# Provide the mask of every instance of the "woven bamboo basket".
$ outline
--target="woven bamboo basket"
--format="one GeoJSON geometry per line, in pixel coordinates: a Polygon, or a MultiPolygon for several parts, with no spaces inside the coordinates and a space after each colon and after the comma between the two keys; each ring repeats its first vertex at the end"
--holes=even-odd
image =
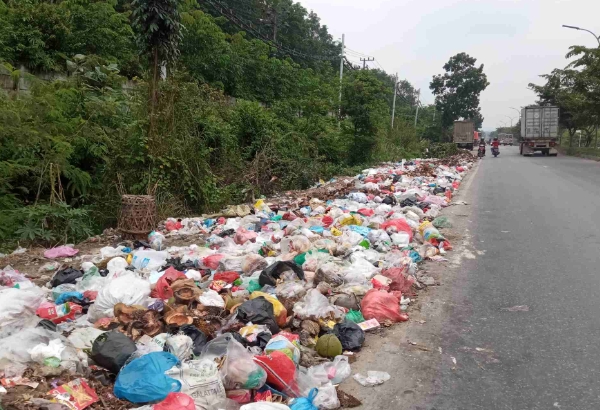
{"type": "Polygon", "coordinates": [[[148,195],[122,195],[122,202],[121,211],[118,223],[118,229],[125,238],[136,239],[145,239],[148,235],[156,226],[156,205],[154,196],[148,195]]]}

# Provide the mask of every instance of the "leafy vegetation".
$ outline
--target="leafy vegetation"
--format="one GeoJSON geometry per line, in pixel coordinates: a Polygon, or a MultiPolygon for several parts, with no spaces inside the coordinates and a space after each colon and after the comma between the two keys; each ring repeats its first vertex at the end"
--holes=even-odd
{"type": "Polygon", "coordinates": [[[122,193],[156,195],[161,217],[205,212],[282,189],[306,188],[318,180],[353,171],[369,163],[418,156],[426,145],[421,137],[436,139],[435,107],[423,107],[416,129],[413,123],[417,103],[413,86],[405,81],[399,83],[394,128],[389,127],[394,79],[381,70],[350,70],[345,73],[341,106],[338,101],[339,81],[337,70],[339,47],[315,14],[290,1],[245,2],[232,0],[226,3],[247,21],[269,21],[257,35],[245,32],[211,8],[202,8],[193,0],[161,2],[157,14],[154,0],[115,1],[69,0],[50,2],[43,0],[0,1],[0,74],[12,85],[0,94],[0,237],[3,249],[14,247],[17,241],[51,244],[76,241],[115,223],[122,193]],[[167,79],[157,80],[158,67],[166,64],[167,79]],[[60,73],[60,80],[40,80],[48,73],[60,73]],[[28,89],[19,86],[25,79],[28,89]],[[297,50],[286,55],[285,49],[297,50]]]}

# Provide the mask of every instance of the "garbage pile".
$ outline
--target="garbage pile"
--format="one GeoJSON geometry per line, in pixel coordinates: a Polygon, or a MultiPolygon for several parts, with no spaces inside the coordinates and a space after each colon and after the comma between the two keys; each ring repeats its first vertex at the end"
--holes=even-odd
{"type": "MultiPolygon", "coordinates": [[[[20,408],[141,408],[146,410],[211,409],[336,409],[346,395],[335,387],[352,375],[350,360],[363,346],[366,331],[410,319],[407,310],[416,289],[423,286],[418,280],[418,263],[426,259],[441,261],[452,246],[440,230],[451,225],[441,214],[472,164],[464,157],[458,159],[403,162],[366,170],[345,182],[320,183],[318,189],[333,195],[332,186],[343,187],[343,196],[330,200],[282,196],[272,203],[260,198],[255,204],[232,207],[219,216],[167,220],[144,241],[125,242],[117,247],[104,247],[95,255],[80,255],[72,245],[47,250],[47,259],[71,262],[72,266],[57,270],[45,288],[36,286],[22,273],[8,267],[0,271],[0,366],[3,404],[20,408]],[[168,246],[171,237],[190,239],[188,246],[168,246]]],[[[352,376],[363,387],[385,383],[391,375],[375,370],[352,376]]],[[[49,262],[46,270],[56,269],[57,262],[49,262]]]]}

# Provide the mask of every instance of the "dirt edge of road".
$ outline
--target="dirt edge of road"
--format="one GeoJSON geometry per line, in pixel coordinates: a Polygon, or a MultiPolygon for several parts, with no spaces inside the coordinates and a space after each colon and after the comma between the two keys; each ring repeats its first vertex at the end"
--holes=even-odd
{"type": "Polygon", "coordinates": [[[442,214],[449,217],[454,227],[443,230],[455,249],[447,254],[448,262],[428,262],[421,266],[419,273],[432,277],[435,281],[435,285],[419,291],[408,312],[410,317],[408,322],[388,328],[382,328],[368,333],[362,351],[356,355],[360,358],[352,365],[352,374],[360,373],[364,375],[370,370],[386,371],[391,375],[391,379],[382,385],[371,387],[362,387],[350,377],[339,388],[362,401],[361,409],[397,410],[422,409],[421,405],[427,402],[435,388],[434,383],[435,375],[441,361],[452,363],[452,357],[441,349],[441,340],[442,328],[453,302],[450,298],[455,280],[459,275],[462,259],[476,259],[476,251],[473,249],[469,227],[472,204],[469,202],[472,182],[478,172],[479,162],[464,180],[458,193],[453,199],[453,205],[443,210],[442,214]]]}

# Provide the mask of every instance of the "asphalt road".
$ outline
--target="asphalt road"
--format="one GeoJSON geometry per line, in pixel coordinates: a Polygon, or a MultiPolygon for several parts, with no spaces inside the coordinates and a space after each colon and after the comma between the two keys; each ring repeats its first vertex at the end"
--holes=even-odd
{"type": "Polygon", "coordinates": [[[411,408],[445,410],[495,409],[500,410],[572,409],[583,410],[600,409],[600,162],[567,157],[520,157],[517,147],[502,147],[499,158],[488,156],[481,161],[467,199],[471,205],[468,225],[475,257],[464,261],[447,294],[449,306],[442,321],[440,342],[444,358],[437,362],[431,372],[433,383],[420,402],[411,404],[411,408]]]}

